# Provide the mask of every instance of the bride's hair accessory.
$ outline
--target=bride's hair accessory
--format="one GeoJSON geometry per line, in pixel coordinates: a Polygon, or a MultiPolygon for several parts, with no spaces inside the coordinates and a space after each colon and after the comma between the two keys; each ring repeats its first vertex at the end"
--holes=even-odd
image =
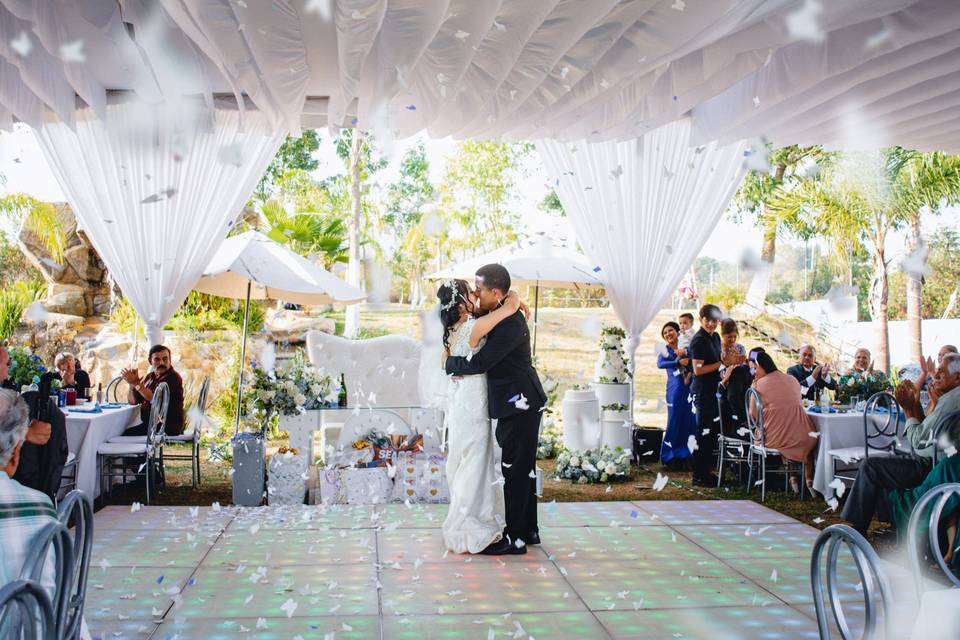
{"type": "Polygon", "coordinates": [[[451,299],[440,307],[443,312],[450,309],[457,305],[460,301],[467,302],[466,298],[464,296],[460,291],[456,280],[448,280],[441,283],[441,288],[445,287],[449,289],[453,292],[451,299]]]}

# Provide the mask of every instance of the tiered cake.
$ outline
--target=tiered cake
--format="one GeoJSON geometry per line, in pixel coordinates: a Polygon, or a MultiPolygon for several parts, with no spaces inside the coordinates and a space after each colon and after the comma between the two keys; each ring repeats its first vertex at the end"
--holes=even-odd
{"type": "Polygon", "coordinates": [[[596,369],[596,381],[601,383],[616,384],[627,383],[630,377],[624,352],[624,344],[625,334],[624,330],[618,327],[605,327],[601,333],[599,358],[596,369]]]}

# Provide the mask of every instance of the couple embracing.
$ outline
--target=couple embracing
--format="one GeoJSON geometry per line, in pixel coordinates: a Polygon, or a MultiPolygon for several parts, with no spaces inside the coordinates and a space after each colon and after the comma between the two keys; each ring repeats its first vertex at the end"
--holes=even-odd
{"type": "Polygon", "coordinates": [[[454,552],[499,555],[526,553],[526,544],[539,544],[535,469],[540,420],[546,397],[532,362],[525,307],[511,288],[510,274],[501,264],[490,264],[477,270],[474,291],[465,280],[450,280],[441,285],[438,292],[445,350],[442,364],[450,379],[447,417],[448,449],[447,476],[450,489],[450,508],[442,529],[446,547],[454,552]],[[494,435],[490,419],[496,420],[495,438],[502,451],[501,478],[496,469],[494,435]]]}

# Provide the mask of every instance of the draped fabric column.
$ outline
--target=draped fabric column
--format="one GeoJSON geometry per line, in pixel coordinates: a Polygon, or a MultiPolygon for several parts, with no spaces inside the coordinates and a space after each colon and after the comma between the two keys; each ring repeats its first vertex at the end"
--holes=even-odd
{"type": "Polygon", "coordinates": [[[107,105],[105,119],[100,119],[89,109],[78,110],[74,129],[53,117],[35,132],[41,148],[79,222],[123,292],[144,321],[150,345],[162,342],[162,328],[190,292],[226,235],[285,136],[256,111],[248,110],[241,115],[229,101],[216,101],[214,109],[195,101],[181,101],[175,108],[128,102],[107,105]]]}
{"type": "Polygon", "coordinates": [[[583,250],[599,270],[613,309],[627,334],[627,351],[632,371],[640,334],[670,296],[710,235],[745,173],[742,143],[719,147],[714,143],[698,147],[689,147],[690,123],[686,117],[631,141],[590,143],[543,140],[536,144],[583,250]]]}

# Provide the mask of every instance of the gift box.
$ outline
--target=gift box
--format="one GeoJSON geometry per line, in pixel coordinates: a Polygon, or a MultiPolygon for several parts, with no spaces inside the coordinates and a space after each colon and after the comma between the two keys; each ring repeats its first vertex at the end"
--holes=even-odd
{"type": "Polygon", "coordinates": [[[423,434],[414,434],[412,435],[391,435],[378,437],[373,443],[374,456],[370,466],[384,466],[392,463],[396,460],[423,452],[423,434]]]}
{"type": "Polygon", "coordinates": [[[445,475],[446,459],[443,454],[425,455],[409,455],[398,458],[393,462],[396,468],[394,496],[395,500],[403,502],[445,503],[449,501],[449,490],[445,475]]]}
{"type": "Polygon", "coordinates": [[[338,504],[344,504],[347,502],[346,481],[342,473],[343,469],[329,468],[320,468],[318,471],[318,484],[319,502],[325,505],[338,504]]]}
{"type": "Polygon", "coordinates": [[[390,477],[387,469],[383,467],[373,467],[369,468],[350,468],[341,470],[341,474],[345,481],[347,503],[352,504],[382,504],[390,501],[393,493],[394,484],[390,477]]]}
{"type": "Polygon", "coordinates": [[[294,505],[303,504],[307,478],[307,456],[302,453],[295,453],[289,451],[271,456],[268,471],[268,504],[273,505],[294,505]]]}

